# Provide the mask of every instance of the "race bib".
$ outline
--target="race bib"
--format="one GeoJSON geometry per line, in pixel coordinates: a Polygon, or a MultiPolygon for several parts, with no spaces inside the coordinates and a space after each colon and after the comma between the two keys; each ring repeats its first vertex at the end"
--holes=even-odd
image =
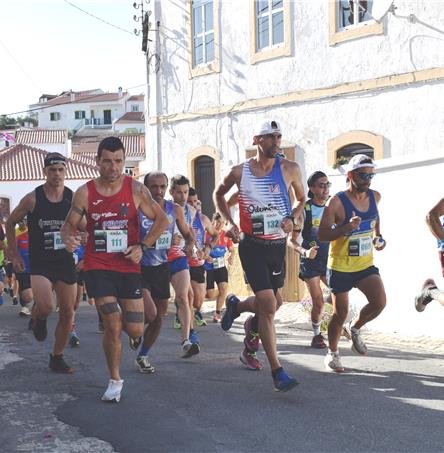
{"type": "Polygon", "coordinates": [[[127,230],[94,230],[94,248],[96,252],[114,253],[123,252],[127,249],[127,230]]]}
{"type": "Polygon", "coordinates": [[[47,251],[60,250],[65,248],[65,245],[62,240],[59,231],[55,231],[53,232],[44,232],[44,250],[47,251]]]}
{"type": "Polygon", "coordinates": [[[277,211],[267,211],[253,216],[252,217],[252,229],[253,235],[273,235],[278,234],[282,232],[281,227],[282,218],[281,214],[277,211]]]}
{"type": "Polygon", "coordinates": [[[157,239],[155,247],[156,249],[161,250],[169,249],[171,246],[172,240],[172,236],[171,232],[167,231],[167,232],[162,233],[162,235],[157,239]]]}
{"type": "Polygon", "coordinates": [[[373,247],[372,238],[368,236],[363,236],[365,237],[360,237],[350,238],[349,243],[349,256],[366,256],[370,255],[373,247]]]}
{"type": "Polygon", "coordinates": [[[213,267],[214,269],[218,269],[224,267],[225,267],[225,260],[223,256],[221,257],[213,258],[213,267]]]}

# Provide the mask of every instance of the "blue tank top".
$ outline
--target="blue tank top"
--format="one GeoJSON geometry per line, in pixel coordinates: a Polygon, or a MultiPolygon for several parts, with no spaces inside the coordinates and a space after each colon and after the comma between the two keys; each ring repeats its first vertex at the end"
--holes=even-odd
{"type": "Polygon", "coordinates": [[[308,249],[314,246],[318,246],[319,248],[317,252],[316,258],[326,259],[328,255],[329,243],[327,242],[320,242],[318,239],[318,233],[320,224],[325,207],[317,205],[310,200],[305,204],[304,211],[304,222],[308,217],[311,218],[311,228],[307,229],[304,227],[302,234],[302,246],[304,249],[308,249]],[[311,212],[311,216],[306,214],[309,210],[311,212]]]}
{"type": "MultiPolygon", "coordinates": [[[[168,250],[171,246],[171,242],[176,222],[174,211],[174,202],[165,199],[165,210],[169,223],[167,228],[157,240],[154,248],[149,249],[144,252],[141,261],[141,266],[157,266],[167,262],[168,260],[168,250]]],[[[150,230],[154,221],[148,218],[139,210],[140,230],[140,237],[142,241],[150,230]]]]}
{"type": "Polygon", "coordinates": [[[239,190],[239,202],[240,224],[241,231],[248,235],[263,239],[272,240],[281,239],[287,236],[281,228],[280,225],[284,217],[290,215],[290,200],[287,188],[282,173],[280,165],[281,157],[276,157],[273,167],[269,174],[262,177],[257,177],[252,174],[250,168],[251,159],[244,162],[239,190]]]}
{"type": "Polygon", "coordinates": [[[79,246],[73,253],[74,261],[76,265],[84,258],[84,246],[79,246]]]}

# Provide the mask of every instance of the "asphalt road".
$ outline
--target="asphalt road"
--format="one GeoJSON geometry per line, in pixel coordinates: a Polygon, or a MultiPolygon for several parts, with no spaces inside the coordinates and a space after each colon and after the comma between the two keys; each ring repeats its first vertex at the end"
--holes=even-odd
{"type": "MultiPolygon", "coordinates": [[[[339,375],[324,372],[323,352],[310,349],[310,333],[284,325],[278,325],[278,349],[285,369],[300,380],[300,385],[290,392],[282,394],[274,392],[268,366],[258,372],[246,370],[239,360],[243,332],[241,320],[236,321],[229,335],[213,324],[199,329],[202,352],[190,360],[180,359],[179,333],[173,329],[171,313],[166,319],[162,333],[149,358],[157,371],[151,375],[140,374],[134,366],[134,352],[129,349],[126,335],[123,335],[122,376],[125,380],[121,403],[109,404],[99,401],[108,379],[100,335],[96,333],[97,321],[95,309],[84,304],[80,308],[77,325],[81,341],[79,348],[66,348],[66,361],[76,369],[74,375],[57,375],[48,370],[48,356],[52,342],[52,334],[44,343],[37,343],[26,327],[28,321],[18,317],[18,310],[7,297],[0,311],[0,451],[9,453],[19,451],[42,452],[297,452],[442,452],[444,448],[444,356],[417,349],[412,345],[399,350],[389,344],[369,343],[369,357],[354,356],[345,340],[340,343],[346,373],[339,375]]],[[[53,314],[48,324],[51,335],[57,314],[53,314]]],[[[262,349],[259,357],[265,361],[262,349]]]]}

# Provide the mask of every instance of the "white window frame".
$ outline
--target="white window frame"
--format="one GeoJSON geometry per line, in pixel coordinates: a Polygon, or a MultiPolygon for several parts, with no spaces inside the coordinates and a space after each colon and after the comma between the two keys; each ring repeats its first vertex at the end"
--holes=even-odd
{"type": "MultiPolygon", "coordinates": [[[[207,35],[213,35],[213,48],[214,46],[214,4],[213,0],[197,0],[200,4],[197,6],[193,6],[196,0],[192,0],[192,14],[191,19],[193,22],[194,11],[199,8],[201,11],[202,22],[201,23],[201,33],[197,33],[196,35],[192,34],[192,44],[193,53],[192,58],[193,64],[193,68],[212,63],[215,59],[207,61],[206,48],[206,39],[207,35]],[[213,28],[207,31],[205,30],[206,26],[206,20],[205,7],[207,3],[211,3],[213,7],[213,28]],[[203,61],[200,63],[196,63],[195,58],[196,53],[195,48],[194,40],[201,37],[202,41],[202,49],[203,61]]],[[[192,32],[193,34],[193,24],[192,22],[192,32]]]]}
{"type": "Polygon", "coordinates": [[[50,112],[50,121],[60,121],[61,117],[61,113],[59,112],[50,112]]]}
{"type": "Polygon", "coordinates": [[[268,11],[263,13],[258,14],[258,9],[259,2],[256,2],[256,12],[255,16],[256,24],[256,51],[259,52],[267,51],[267,50],[278,47],[282,47],[285,43],[284,25],[285,21],[284,10],[284,3],[282,0],[282,6],[278,8],[272,9],[273,0],[268,0],[268,11]],[[272,23],[273,19],[273,15],[277,14],[282,12],[283,20],[282,29],[283,41],[279,43],[273,44],[273,28],[272,23]],[[259,48],[259,20],[264,17],[268,17],[269,30],[268,31],[268,39],[269,45],[261,48],[259,48]]]}
{"type": "MultiPolygon", "coordinates": [[[[193,23],[193,0],[188,0],[188,6],[189,18],[187,22],[188,40],[189,64],[190,69],[189,74],[190,79],[207,74],[220,72],[220,44],[219,46],[220,39],[219,18],[220,0],[212,0],[213,6],[213,31],[212,31],[214,39],[214,60],[207,62],[203,62],[197,65],[193,64],[195,60],[194,55],[194,48],[193,23]]],[[[211,31],[205,31],[203,26],[202,33],[195,36],[203,36],[203,45],[205,42],[205,34],[211,33],[211,31]]],[[[202,15],[203,21],[204,26],[204,15],[202,15]]],[[[199,7],[203,7],[202,3],[199,7]]],[[[204,56],[205,54],[205,48],[204,50],[204,56]]]]}
{"type": "Polygon", "coordinates": [[[74,112],[74,119],[78,120],[87,118],[86,117],[86,111],[82,110],[78,110],[74,112]]]}
{"type": "Polygon", "coordinates": [[[139,105],[136,104],[134,105],[135,104],[131,105],[131,112],[139,112],[139,105]]]}

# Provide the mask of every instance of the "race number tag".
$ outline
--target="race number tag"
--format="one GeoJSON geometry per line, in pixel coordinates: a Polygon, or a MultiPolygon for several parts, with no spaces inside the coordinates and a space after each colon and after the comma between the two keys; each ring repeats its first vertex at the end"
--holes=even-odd
{"type": "Polygon", "coordinates": [[[213,258],[213,267],[214,269],[218,269],[224,267],[225,267],[225,261],[224,256],[220,257],[213,258]]]}
{"type": "Polygon", "coordinates": [[[56,231],[52,232],[44,232],[44,251],[60,250],[65,248],[65,245],[62,240],[59,231],[56,231]]]}
{"type": "Polygon", "coordinates": [[[171,232],[168,231],[163,233],[162,234],[156,241],[155,248],[158,250],[162,250],[169,249],[171,246],[172,240],[172,236],[171,232]]]}
{"type": "Polygon", "coordinates": [[[127,242],[127,230],[94,230],[94,248],[96,252],[116,253],[120,252],[124,252],[128,247],[127,242]]]}
{"type": "Polygon", "coordinates": [[[281,233],[281,226],[282,218],[281,214],[277,211],[268,211],[263,213],[252,216],[252,227],[253,235],[273,235],[281,233]]]}
{"type": "Polygon", "coordinates": [[[368,236],[363,237],[357,237],[349,239],[349,256],[367,256],[371,253],[373,246],[372,242],[372,238],[368,236]]]}

